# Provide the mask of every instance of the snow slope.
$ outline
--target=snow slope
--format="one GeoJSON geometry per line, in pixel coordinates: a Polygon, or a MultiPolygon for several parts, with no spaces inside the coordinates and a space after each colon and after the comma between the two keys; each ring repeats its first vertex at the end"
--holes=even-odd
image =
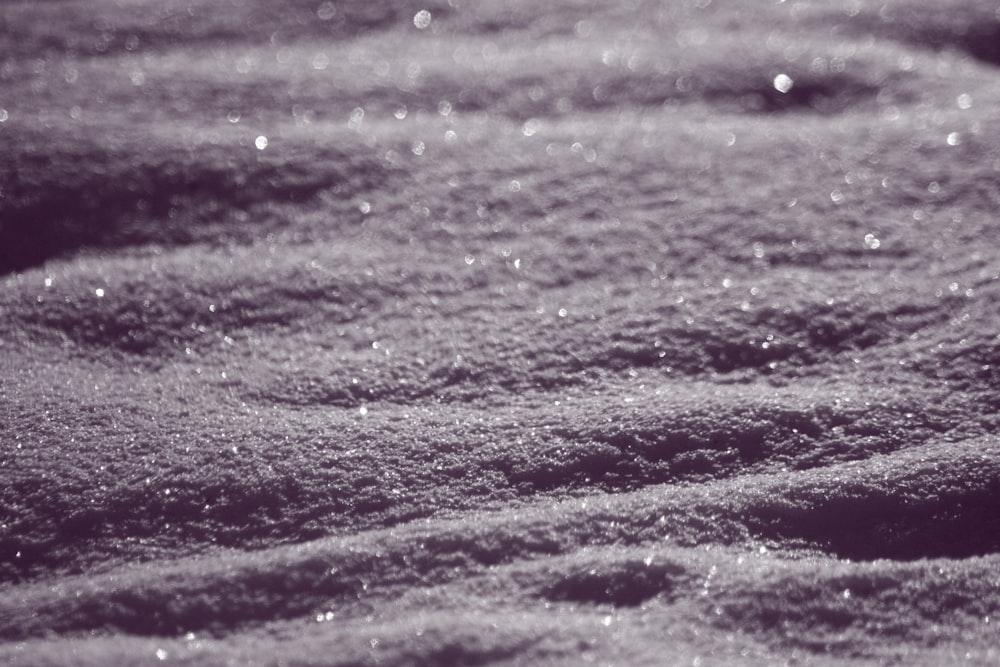
{"type": "Polygon", "coordinates": [[[1000,5],[992,1],[523,1],[10,0],[0,5],[0,664],[24,665],[809,664],[991,665],[1000,662],[1000,141],[1000,5]]]}

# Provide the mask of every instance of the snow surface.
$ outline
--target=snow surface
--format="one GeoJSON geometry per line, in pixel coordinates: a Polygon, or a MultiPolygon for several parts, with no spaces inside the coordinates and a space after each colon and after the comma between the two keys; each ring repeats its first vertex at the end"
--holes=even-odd
{"type": "Polygon", "coordinates": [[[727,665],[1000,665],[1000,93],[1000,5],[993,1],[505,0],[289,0],[8,0],[0,6],[0,657],[2,665],[415,665],[506,664],[727,665]]]}

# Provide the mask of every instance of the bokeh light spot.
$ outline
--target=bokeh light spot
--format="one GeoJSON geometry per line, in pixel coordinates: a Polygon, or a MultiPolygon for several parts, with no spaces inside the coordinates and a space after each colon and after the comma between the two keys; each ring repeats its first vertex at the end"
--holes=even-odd
{"type": "Polygon", "coordinates": [[[792,78],[786,74],[783,73],[776,75],[773,81],[773,85],[776,90],[782,93],[787,93],[792,89],[794,82],[792,78]]]}
{"type": "Polygon", "coordinates": [[[414,15],[413,22],[415,27],[422,30],[430,27],[432,20],[431,12],[427,10],[421,10],[414,15]]]}

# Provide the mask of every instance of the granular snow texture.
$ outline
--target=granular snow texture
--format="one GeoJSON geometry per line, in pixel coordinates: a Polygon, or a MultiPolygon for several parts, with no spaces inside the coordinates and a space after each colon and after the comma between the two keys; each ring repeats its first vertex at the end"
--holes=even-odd
{"type": "Polygon", "coordinates": [[[0,660],[2,665],[542,665],[1000,664],[1000,3],[992,0],[494,0],[157,0],[4,0],[0,13],[0,660]]]}

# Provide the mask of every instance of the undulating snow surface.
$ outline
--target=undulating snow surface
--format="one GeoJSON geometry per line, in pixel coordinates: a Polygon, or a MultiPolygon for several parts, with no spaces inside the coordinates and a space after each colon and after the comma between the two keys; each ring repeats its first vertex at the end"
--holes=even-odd
{"type": "Polygon", "coordinates": [[[591,0],[289,0],[5,0],[0,18],[0,663],[19,665],[429,665],[491,664],[742,665],[811,664],[998,665],[1000,660],[1000,4],[992,0],[591,0]]]}

